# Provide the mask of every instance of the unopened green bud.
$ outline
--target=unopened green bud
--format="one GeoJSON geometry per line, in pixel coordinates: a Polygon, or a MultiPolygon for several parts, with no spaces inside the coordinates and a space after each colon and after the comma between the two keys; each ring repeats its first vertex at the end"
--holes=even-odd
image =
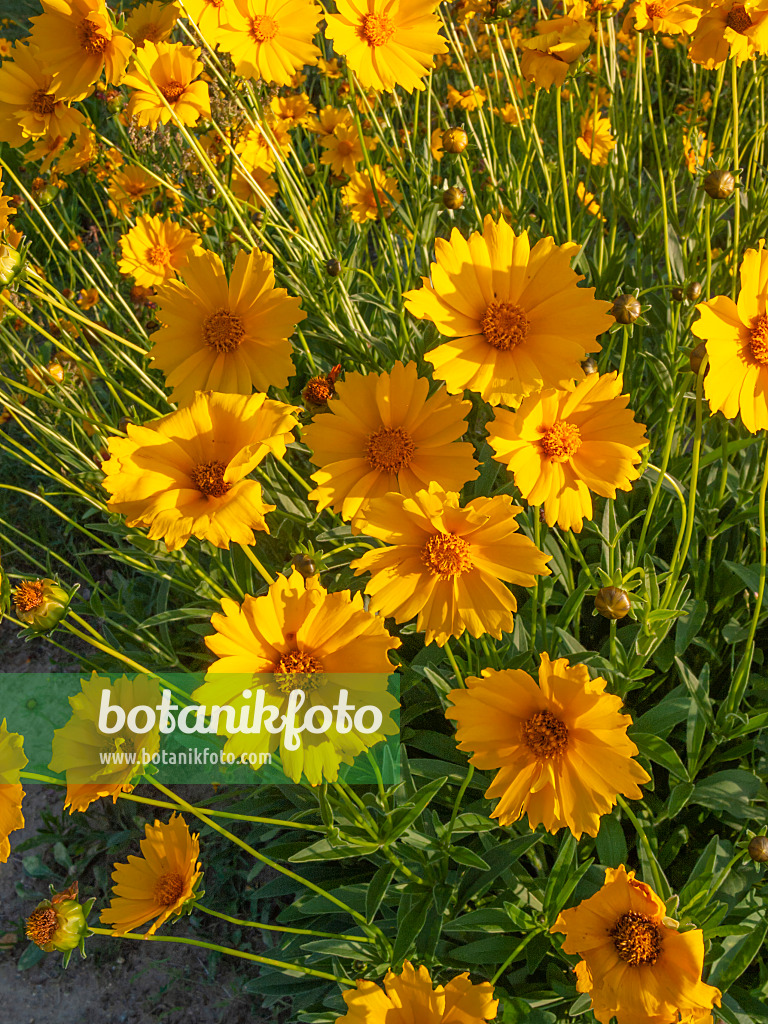
{"type": "Polygon", "coordinates": [[[33,581],[25,580],[14,589],[13,600],[19,619],[38,633],[47,632],[55,627],[65,615],[71,597],[70,593],[52,579],[39,579],[33,581]]]}

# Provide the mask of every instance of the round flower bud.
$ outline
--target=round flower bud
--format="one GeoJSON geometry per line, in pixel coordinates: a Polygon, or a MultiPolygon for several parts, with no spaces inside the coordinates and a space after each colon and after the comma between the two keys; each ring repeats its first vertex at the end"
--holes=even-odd
{"type": "Polygon", "coordinates": [[[54,380],[59,383],[63,382],[65,375],[64,369],[60,363],[54,361],[48,364],[46,368],[47,374],[54,380]]]}
{"type": "Polygon", "coordinates": [[[735,185],[735,179],[732,173],[725,169],[710,171],[704,179],[703,186],[706,193],[713,199],[726,199],[731,197],[734,191],[735,185]]]}
{"type": "Polygon", "coordinates": [[[464,203],[465,194],[462,188],[456,187],[450,187],[443,192],[442,199],[444,206],[450,210],[456,210],[461,208],[464,203]]]}
{"type": "Polygon", "coordinates": [[[702,294],[702,286],[700,282],[694,281],[687,286],[685,294],[687,299],[691,302],[696,302],[702,294]]]}
{"type": "Polygon", "coordinates": [[[71,595],[62,587],[51,579],[39,579],[34,581],[25,580],[14,589],[13,600],[18,617],[26,625],[41,633],[53,629],[65,615],[71,595]]]}
{"type": "Polygon", "coordinates": [[[706,354],[706,342],[702,341],[701,340],[689,354],[690,367],[693,373],[698,375],[703,361],[706,354]]]}
{"type": "Polygon", "coordinates": [[[671,297],[673,301],[677,302],[681,302],[684,297],[684,291],[682,287],[676,286],[671,289],[671,297]]]}
{"type": "Polygon", "coordinates": [[[315,163],[310,162],[305,164],[303,168],[303,172],[306,177],[311,177],[315,175],[317,169],[315,163]]]}
{"type": "Polygon", "coordinates": [[[630,596],[625,590],[611,586],[602,588],[595,597],[595,607],[599,614],[606,618],[618,620],[624,618],[629,612],[631,608],[630,596]]]}
{"type": "Polygon", "coordinates": [[[447,153],[454,154],[462,153],[467,147],[468,143],[468,136],[464,128],[454,127],[448,129],[443,133],[442,140],[442,146],[447,153]]]}
{"type": "Polygon", "coordinates": [[[293,556],[291,563],[292,567],[298,571],[306,579],[316,575],[317,571],[316,565],[313,559],[305,553],[300,553],[293,556]]]}
{"type": "Polygon", "coordinates": [[[63,952],[75,949],[89,935],[84,909],[76,899],[61,899],[54,897],[54,899],[42,901],[26,921],[26,936],[46,952],[58,951],[63,952]]]}
{"type": "Polygon", "coordinates": [[[6,286],[10,284],[21,271],[23,264],[23,258],[19,252],[6,244],[0,243],[0,286],[6,286]]]}
{"type": "Polygon", "coordinates": [[[638,299],[632,294],[622,294],[616,298],[610,311],[618,323],[626,325],[633,324],[641,314],[641,305],[638,299]]]}
{"type": "Polygon", "coordinates": [[[760,863],[768,862],[768,836],[760,835],[752,838],[747,848],[749,855],[753,861],[760,863]]]}
{"type": "Polygon", "coordinates": [[[598,372],[598,367],[597,363],[593,357],[589,356],[581,362],[581,366],[584,372],[587,376],[594,374],[598,372]]]}
{"type": "Polygon", "coordinates": [[[332,258],[327,261],[325,265],[326,273],[331,277],[337,277],[341,273],[342,265],[338,259],[332,258]]]}

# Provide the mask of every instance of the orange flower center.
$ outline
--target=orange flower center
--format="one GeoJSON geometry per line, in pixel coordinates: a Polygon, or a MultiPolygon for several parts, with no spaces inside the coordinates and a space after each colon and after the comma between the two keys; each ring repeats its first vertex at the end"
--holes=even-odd
{"type": "Polygon", "coordinates": [[[34,582],[28,581],[24,581],[15,588],[13,598],[15,607],[18,612],[26,612],[38,607],[42,604],[44,599],[43,590],[44,585],[42,579],[34,582]]]}
{"type": "Polygon", "coordinates": [[[164,907],[172,906],[178,901],[184,890],[184,881],[181,875],[177,872],[172,871],[164,874],[158,878],[154,888],[154,899],[157,904],[164,907]]]}
{"type": "Polygon", "coordinates": [[[238,349],[242,343],[245,336],[245,329],[241,318],[222,308],[207,317],[202,326],[202,335],[206,344],[215,349],[217,353],[230,353],[238,349]]]}
{"type": "Polygon", "coordinates": [[[30,109],[35,113],[39,115],[49,115],[53,113],[57,102],[54,94],[41,89],[35,92],[30,102],[30,109]]]}
{"type": "Polygon", "coordinates": [[[537,759],[548,760],[561,756],[567,747],[568,737],[568,730],[564,723],[549,710],[545,709],[537,712],[522,725],[524,741],[537,759]]]}
{"type": "Polygon", "coordinates": [[[50,942],[56,933],[58,922],[56,911],[52,907],[35,910],[26,921],[26,937],[41,947],[50,942]]]}
{"type": "Polygon", "coordinates": [[[137,49],[147,41],[154,43],[162,41],[162,30],[160,26],[155,24],[150,24],[139,30],[134,39],[134,44],[137,49]]]}
{"type": "Polygon", "coordinates": [[[196,466],[190,475],[190,480],[196,489],[208,497],[221,497],[229,491],[232,485],[224,481],[224,475],[227,467],[223,462],[215,460],[210,462],[196,466]]]}
{"type": "Polygon", "coordinates": [[[169,103],[173,103],[181,97],[185,91],[186,87],[185,85],[175,80],[172,80],[167,83],[159,87],[162,94],[169,103]]]}
{"type": "Polygon", "coordinates": [[[438,533],[428,539],[421,552],[421,559],[433,575],[439,576],[441,580],[447,580],[468,571],[473,568],[470,552],[470,545],[463,538],[451,533],[438,533]]]}
{"type": "Polygon", "coordinates": [[[323,665],[318,659],[308,652],[295,650],[283,654],[274,666],[275,680],[279,690],[285,694],[289,694],[296,689],[301,689],[308,692],[319,687],[322,682],[323,665]]]}
{"type": "Polygon", "coordinates": [[[652,965],[658,960],[661,950],[662,942],[658,927],[648,916],[632,911],[622,915],[609,932],[619,957],[631,966],[652,965]]]}
{"type": "Polygon", "coordinates": [[[326,404],[335,392],[334,383],[324,376],[317,376],[310,379],[304,389],[303,394],[304,400],[312,404],[319,405],[326,404]]]}
{"type": "Polygon", "coordinates": [[[750,334],[749,350],[752,357],[756,362],[762,365],[768,365],[768,314],[764,314],[758,316],[753,319],[750,334]]]}
{"type": "Polygon", "coordinates": [[[735,4],[728,13],[726,20],[727,27],[740,34],[744,34],[746,30],[752,27],[753,22],[750,16],[746,11],[744,6],[740,4],[735,4]]]}
{"type": "Polygon", "coordinates": [[[646,4],[646,11],[648,18],[663,18],[666,14],[666,6],[662,3],[654,3],[646,4]]]}
{"type": "Polygon", "coordinates": [[[526,340],[530,327],[530,322],[524,312],[518,305],[510,303],[493,301],[488,307],[480,322],[481,329],[488,343],[495,348],[502,351],[510,351],[526,340]]]}
{"type": "Polygon", "coordinates": [[[359,36],[372,47],[377,47],[386,44],[395,31],[395,23],[389,16],[373,13],[369,13],[363,17],[359,30],[359,36]]]}
{"type": "Polygon", "coordinates": [[[339,155],[343,157],[351,154],[354,148],[354,144],[347,140],[342,140],[337,143],[337,151],[339,155]]]}
{"type": "Polygon", "coordinates": [[[578,427],[566,421],[559,421],[546,431],[541,439],[542,449],[545,455],[549,457],[550,461],[562,463],[566,462],[580,449],[582,442],[581,435],[578,427]]]}
{"type": "Polygon", "coordinates": [[[85,17],[80,23],[78,35],[81,48],[88,54],[92,56],[102,55],[109,44],[110,40],[100,32],[98,26],[92,21],[85,17]]]}
{"type": "Polygon", "coordinates": [[[370,466],[377,469],[397,473],[408,467],[415,453],[415,445],[410,435],[401,427],[390,428],[382,427],[367,437],[365,452],[367,460],[370,466]]]}
{"type": "Polygon", "coordinates": [[[161,267],[170,262],[171,256],[171,250],[165,245],[161,243],[157,243],[146,251],[146,258],[149,263],[154,266],[161,267]]]}
{"type": "Polygon", "coordinates": [[[262,43],[273,39],[278,33],[278,24],[276,20],[268,15],[259,15],[250,19],[250,35],[253,40],[258,43],[262,43]]]}

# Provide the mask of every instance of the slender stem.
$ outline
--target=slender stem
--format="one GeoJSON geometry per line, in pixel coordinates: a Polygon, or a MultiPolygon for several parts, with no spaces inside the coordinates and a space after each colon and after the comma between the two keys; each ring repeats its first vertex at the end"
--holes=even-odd
{"type": "Polygon", "coordinates": [[[335,938],[366,943],[371,943],[375,941],[366,936],[360,936],[323,932],[319,931],[267,924],[260,922],[236,918],[213,910],[199,903],[195,903],[194,909],[241,927],[250,927],[264,930],[325,938],[335,938]]]}
{"type": "Polygon", "coordinates": [[[569,191],[570,187],[566,170],[564,151],[562,115],[562,89],[558,85],[555,97],[559,164],[563,191],[566,220],[566,229],[567,241],[572,241],[572,227],[569,191]]]}
{"type": "Polygon", "coordinates": [[[270,587],[274,582],[272,577],[267,571],[248,545],[242,544],[240,546],[246,556],[262,577],[270,587]]]}
{"type": "Polygon", "coordinates": [[[632,823],[635,829],[648,858],[657,894],[663,899],[667,899],[669,895],[668,887],[662,875],[656,858],[651,847],[648,837],[642,825],[623,797],[618,793],[617,801],[632,823]]]}
{"type": "Polygon", "coordinates": [[[465,683],[462,675],[450,646],[450,638],[445,645],[445,651],[454,673],[459,687],[465,687],[465,683]]]}
{"type": "Polygon", "coordinates": [[[739,169],[740,160],[739,141],[738,69],[736,60],[731,58],[732,84],[732,109],[733,127],[732,138],[735,186],[733,195],[734,199],[732,281],[732,298],[735,299],[738,285],[739,251],[740,237],[740,196],[739,169]]]}
{"type": "MultiPolygon", "coordinates": [[[[202,813],[214,817],[220,817],[233,820],[311,831],[326,832],[325,826],[300,823],[282,819],[274,819],[204,808],[198,808],[202,813]]],[[[136,795],[132,793],[120,793],[119,798],[142,804],[173,810],[177,810],[177,805],[166,801],[154,800],[136,795]]],[[[50,781],[57,784],[66,784],[54,779],[49,780],[41,776],[39,781],[50,781]]]]}

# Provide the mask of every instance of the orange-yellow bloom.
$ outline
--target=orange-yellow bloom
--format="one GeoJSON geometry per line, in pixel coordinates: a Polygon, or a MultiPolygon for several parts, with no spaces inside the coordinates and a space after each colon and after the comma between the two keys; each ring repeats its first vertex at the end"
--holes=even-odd
{"type": "Polygon", "coordinates": [[[195,125],[200,118],[210,117],[210,103],[207,83],[197,78],[203,70],[203,65],[198,59],[201,49],[176,43],[154,42],[146,41],[137,54],[122,82],[131,90],[127,111],[128,116],[136,117],[138,125],[154,128],[159,124],[165,124],[177,118],[184,125],[195,125]]]}
{"type": "Polygon", "coordinates": [[[23,828],[25,823],[21,807],[25,793],[20,782],[20,772],[28,763],[23,751],[23,738],[18,734],[8,732],[5,718],[0,725],[0,863],[6,863],[10,855],[10,847],[9,836],[11,832],[23,828]]]}
{"type": "Polygon", "coordinates": [[[198,235],[169,220],[163,220],[158,216],[140,216],[133,228],[120,238],[122,253],[118,268],[122,274],[132,276],[138,286],[151,287],[159,285],[174,277],[177,272],[186,265],[189,254],[201,242],[198,235]]]}
{"type": "Polygon", "coordinates": [[[572,17],[563,17],[536,22],[537,36],[520,41],[523,50],[520,62],[521,70],[526,80],[534,82],[537,88],[544,88],[547,92],[552,84],[562,86],[571,67],[589,46],[593,26],[589,20],[572,17]]]}
{"type": "Polygon", "coordinates": [[[36,138],[49,134],[64,144],[84,121],[82,114],[65,103],[52,86],[52,75],[46,71],[45,63],[35,47],[16,42],[10,60],[5,60],[0,68],[0,142],[6,142],[15,147],[22,145],[31,138],[36,138]]]}
{"type": "Polygon", "coordinates": [[[352,173],[349,183],[342,189],[342,203],[350,208],[352,219],[357,223],[364,223],[368,220],[378,220],[380,213],[386,218],[392,214],[393,202],[401,202],[402,194],[395,178],[388,176],[380,165],[376,164],[371,167],[371,175],[367,169],[352,173]]]}
{"type": "Polygon", "coordinates": [[[213,35],[213,40],[232,56],[237,74],[252,78],[258,77],[278,85],[289,85],[296,72],[306,65],[315,64],[320,52],[313,41],[322,9],[310,0],[228,0],[220,27],[213,35]]]}

